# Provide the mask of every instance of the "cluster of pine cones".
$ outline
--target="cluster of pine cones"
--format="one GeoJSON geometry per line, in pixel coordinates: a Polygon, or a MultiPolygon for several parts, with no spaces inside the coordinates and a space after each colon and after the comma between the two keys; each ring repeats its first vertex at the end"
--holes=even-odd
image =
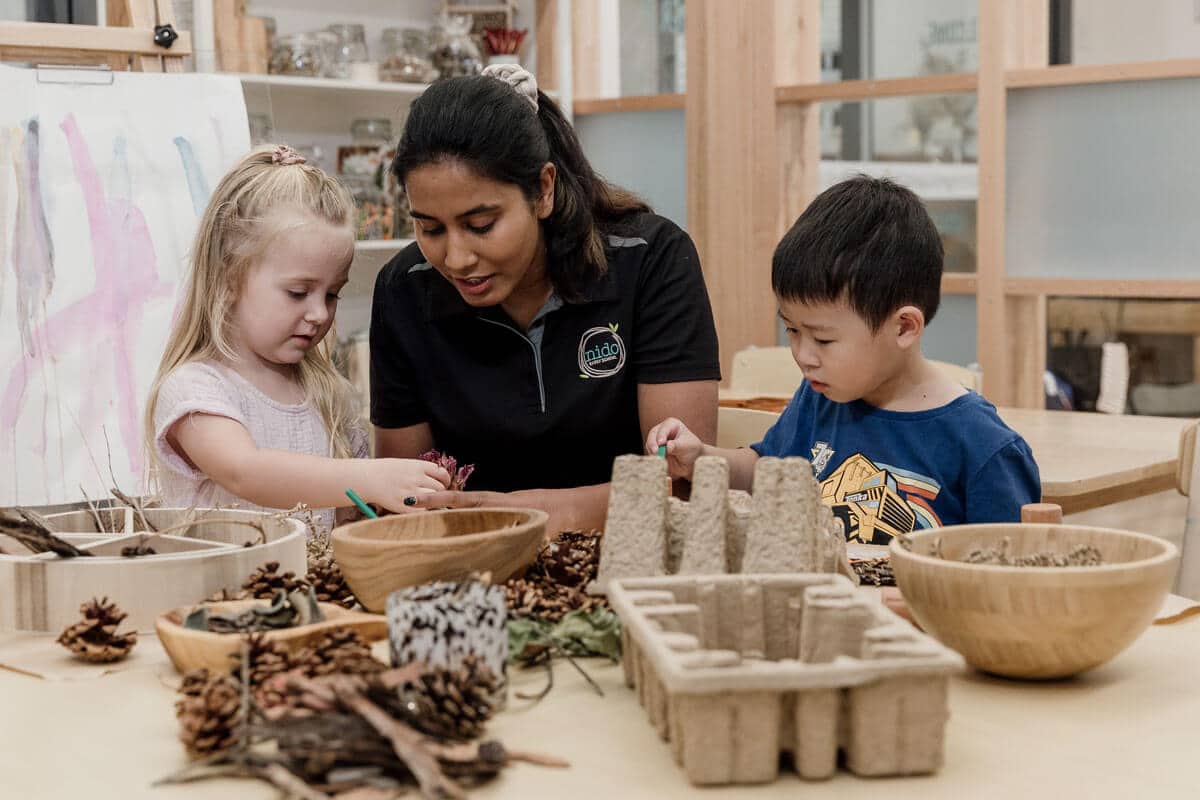
{"type": "Polygon", "coordinates": [[[206,669],[194,670],[184,676],[175,710],[181,726],[180,737],[191,757],[200,758],[221,752],[235,744],[242,721],[242,675],[245,674],[254,709],[269,721],[315,713],[306,703],[312,701],[293,690],[280,676],[293,674],[308,678],[353,674],[363,678],[367,691],[380,698],[389,711],[424,733],[443,739],[467,740],[478,736],[491,713],[496,680],[486,665],[469,656],[458,670],[431,670],[397,688],[380,686],[378,680],[388,667],[371,656],[370,647],[355,631],[337,627],[294,653],[261,633],[246,636],[243,652],[247,661],[244,671],[239,654],[230,673],[214,673],[206,669]]]}
{"type": "Polygon", "coordinates": [[[536,559],[522,577],[510,579],[505,585],[508,608],[511,615],[519,617],[535,617],[553,622],[561,620],[566,614],[579,609],[590,611],[604,604],[603,598],[586,594],[586,586],[596,578],[599,564],[601,532],[564,531],[552,541],[543,546],[536,559]]]}
{"type": "Polygon", "coordinates": [[[128,616],[105,597],[99,600],[94,598],[80,606],[81,620],[64,629],[56,641],[70,650],[76,657],[89,662],[107,663],[122,659],[129,654],[138,639],[135,630],[122,634],[116,633],[116,627],[128,616]]]}
{"type": "Polygon", "coordinates": [[[207,599],[214,602],[249,599],[271,599],[281,589],[289,593],[312,585],[318,601],[334,603],[346,608],[353,608],[357,601],[346,583],[340,568],[334,560],[331,552],[326,551],[318,555],[309,554],[307,575],[303,578],[298,578],[293,571],[279,572],[280,564],[276,561],[266,562],[255,569],[242,585],[240,591],[232,592],[223,591],[207,599]]]}

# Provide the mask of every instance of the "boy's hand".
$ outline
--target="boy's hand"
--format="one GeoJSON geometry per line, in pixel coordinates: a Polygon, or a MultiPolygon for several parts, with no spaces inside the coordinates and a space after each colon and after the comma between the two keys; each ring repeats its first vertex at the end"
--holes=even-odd
{"type": "Polygon", "coordinates": [[[703,453],[704,443],[679,420],[675,418],[668,418],[651,429],[648,434],[646,442],[646,454],[657,455],[660,446],[666,445],[668,473],[673,478],[691,479],[695,461],[703,453]]]}
{"type": "Polygon", "coordinates": [[[415,498],[419,495],[445,490],[449,486],[450,477],[445,469],[431,462],[415,459],[404,459],[389,458],[364,461],[367,471],[367,479],[363,484],[362,496],[369,502],[375,503],[396,513],[415,510],[415,498]]]}

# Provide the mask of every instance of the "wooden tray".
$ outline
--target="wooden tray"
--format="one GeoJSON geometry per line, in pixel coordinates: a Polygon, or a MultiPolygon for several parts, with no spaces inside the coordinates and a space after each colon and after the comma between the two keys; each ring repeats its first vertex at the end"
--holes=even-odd
{"type": "MultiPolygon", "coordinates": [[[[181,673],[204,666],[213,670],[228,670],[233,663],[231,659],[241,650],[243,635],[235,633],[218,633],[188,629],[183,626],[183,619],[198,606],[192,605],[168,611],[158,616],[154,624],[155,631],[177,670],[181,673]]],[[[387,637],[387,625],[385,616],[349,610],[335,604],[322,602],[318,604],[325,617],[324,621],[266,632],[264,637],[296,651],[314,638],[334,628],[347,627],[357,631],[366,641],[376,641],[387,637]]],[[[204,604],[213,612],[222,614],[237,613],[257,605],[268,605],[268,600],[243,600],[204,604]]]]}
{"type": "Polygon", "coordinates": [[[192,516],[196,522],[191,528],[149,538],[147,542],[158,554],[131,558],[119,556],[121,548],[142,542],[141,522],[131,508],[100,510],[105,527],[122,533],[99,532],[90,512],[68,512],[45,517],[55,532],[82,549],[97,553],[96,557],[62,558],[52,554],[8,555],[25,551],[20,545],[0,535],[0,545],[8,554],[0,554],[0,630],[25,630],[57,633],[79,619],[79,606],[93,597],[107,597],[129,614],[121,629],[131,626],[140,632],[152,632],[156,618],[162,611],[201,601],[223,589],[236,590],[257,567],[267,561],[279,561],[281,572],[292,571],[301,576],[306,572],[306,527],[301,521],[264,512],[209,509],[149,509],[144,513],[151,524],[162,531],[192,516]],[[263,525],[266,543],[243,546],[259,537],[258,530],[235,521],[253,520],[263,525]]]}

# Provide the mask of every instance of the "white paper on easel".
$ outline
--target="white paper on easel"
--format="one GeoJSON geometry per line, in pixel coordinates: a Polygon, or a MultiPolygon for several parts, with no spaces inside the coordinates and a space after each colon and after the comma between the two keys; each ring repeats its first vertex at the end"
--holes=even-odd
{"type": "Polygon", "coordinates": [[[56,81],[40,82],[37,71],[0,67],[0,505],[62,503],[107,496],[114,479],[127,492],[140,490],[143,477],[142,411],[186,274],[188,250],[210,191],[250,145],[241,83],[227,76],[115,73],[111,83],[56,81]]]}

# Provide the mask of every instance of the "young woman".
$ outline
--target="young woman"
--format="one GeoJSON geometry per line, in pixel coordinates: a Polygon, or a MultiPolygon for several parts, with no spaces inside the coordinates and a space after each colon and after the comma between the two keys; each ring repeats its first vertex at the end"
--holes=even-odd
{"type": "Polygon", "coordinates": [[[392,167],[408,194],[418,240],[384,268],[376,282],[371,327],[372,413],[379,456],[412,457],[432,447],[476,466],[469,493],[436,492],[415,498],[418,507],[497,505],[541,507],[551,513],[550,530],[601,527],[604,521],[613,457],[641,451],[648,429],[665,415],[681,418],[706,442],[715,438],[719,368],[716,333],[696,251],[688,235],[631,194],[604,181],[591,168],[571,127],[552,100],[537,90],[532,75],[516,66],[435,83],[413,104],[392,167]]]}

